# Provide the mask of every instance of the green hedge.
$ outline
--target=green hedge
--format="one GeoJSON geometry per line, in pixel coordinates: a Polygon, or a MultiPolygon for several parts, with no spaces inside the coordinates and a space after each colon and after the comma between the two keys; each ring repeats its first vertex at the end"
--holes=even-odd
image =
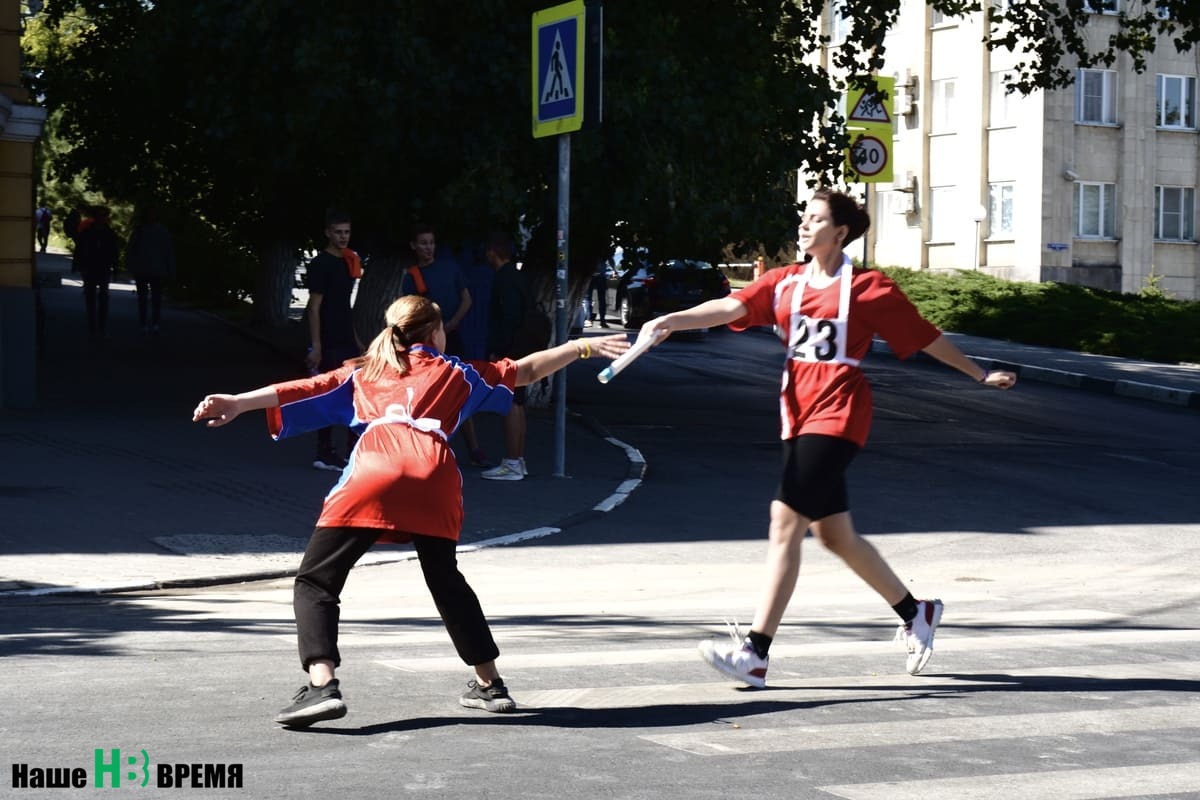
{"type": "Polygon", "coordinates": [[[942,272],[917,271],[899,268],[882,268],[882,272],[894,279],[927,319],[946,331],[1085,352],[1169,363],[1181,362],[1200,363],[1200,302],[1172,300],[1154,291],[1137,294],[1125,294],[1066,284],[1010,282],[972,271],[942,272]]]}

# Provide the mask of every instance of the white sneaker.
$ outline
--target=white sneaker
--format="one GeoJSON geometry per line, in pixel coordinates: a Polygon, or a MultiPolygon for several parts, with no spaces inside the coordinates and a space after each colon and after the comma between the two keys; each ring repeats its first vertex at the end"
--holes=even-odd
{"type": "Polygon", "coordinates": [[[918,613],[910,623],[899,625],[895,639],[904,643],[908,653],[906,667],[908,674],[916,675],[927,665],[933,654],[934,634],[942,616],[944,605],[940,599],[917,601],[918,613]]]}
{"type": "Polygon", "coordinates": [[[699,652],[702,659],[714,669],[728,677],[757,688],[764,688],[769,659],[759,657],[750,643],[748,638],[743,641],[736,625],[731,625],[730,641],[718,642],[711,640],[702,641],[699,645],[699,652]]]}
{"type": "Polygon", "coordinates": [[[484,479],[510,481],[518,481],[527,476],[527,472],[523,458],[521,459],[505,459],[496,467],[484,471],[480,474],[484,479]]]}

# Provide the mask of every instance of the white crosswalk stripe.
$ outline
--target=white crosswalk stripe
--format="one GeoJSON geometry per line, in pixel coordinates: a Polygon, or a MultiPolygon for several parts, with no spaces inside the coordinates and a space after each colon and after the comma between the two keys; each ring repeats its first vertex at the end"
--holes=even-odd
{"type": "MultiPolygon", "coordinates": [[[[937,638],[936,648],[939,653],[995,652],[999,650],[1015,653],[1024,648],[1040,650],[1110,646],[1133,646],[1157,644],[1182,644],[1200,641],[1200,629],[1164,630],[1114,629],[1096,631],[1064,632],[1024,635],[1010,631],[1002,635],[959,637],[942,635],[937,638]]],[[[697,657],[695,646],[684,645],[668,648],[593,649],[563,652],[503,652],[504,669],[528,669],[542,667],[583,667],[601,665],[664,664],[694,661],[697,657]]],[[[896,657],[898,645],[888,640],[864,641],[815,642],[804,644],[778,644],[771,648],[772,663],[795,659],[880,654],[889,657],[896,657]]],[[[377,661],[382,665],[406,672],[429,672],[452,671],[460,668],[461,662],[453,657],[413,657],[377,661]]],[[[350,637],[343,637],[342,642],[363,643],[350,637]]],[[[554,631],[546,631],[544,636],[553,636],[554,631]]]]}
{"type": "Polygon", "coordinates": [[[1141,708],[942,718],[934,725],[918,726],[909,720],[781,727],[751,730],[726,726],[710,731],[644,736],[647,740],[697,755],[745,755],[755,753],[795,752],[879,746],[912,745],[1014,738],[1026,739],[1039,736],[1067,736],[1101,731],[1111,733],[1200,727],[1200,707],[1192,703],[1141,708]]]}
{"type": "MultiPolygon", "coordinates": [[[[972,680],[968,678],[928,676],[914,678],[902,673],[888,675],[811,678],[793,678],[773,683],[769,692],[739,692],[735,683],[727,681],[611,687],[581,687],[520,693],[522,706],[529,709],[564,707],[595,709],[660,705],[749,702],[767,698],[776,703],[829,701],[851,697],[862,700],[884,697],[895,697],[906,691],[935,693],[947,689],[959,691],[996,686],[996,680],[972,680]]],[[[1014,684],[1024,680],[1061,676],[1066,673],[1076,680],[1115,681],[1146,680],[1175,680],[1200,681],[1200,661],[1133,663],[1011,670],[1004,673],[1014,684]]],[[[712,675],[696,658],[697,676],[712,675]]]]}
{"type": "Polygon", "coordinates": [[[919,795],[908,794],[906,785],[892,782],[823,786],[818,789],[846,800],[894,800],[899,797],[919,796],[923,800],[1012,800],[1016,798],[1053,798],[1057,800],[1100,800],[1170,794],[1196,796],[1200,791],[1200,762],[1141,766],[1041,772],[926,780],[910,785],[919,795]]]}

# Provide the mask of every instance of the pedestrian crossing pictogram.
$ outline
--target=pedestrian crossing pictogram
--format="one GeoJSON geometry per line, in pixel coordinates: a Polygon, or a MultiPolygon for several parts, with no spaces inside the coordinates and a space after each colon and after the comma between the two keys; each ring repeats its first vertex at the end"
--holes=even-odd
{"type": "Polygon", "coordinates": [[[540,103],[545,104],[562,100],[570,100],[574,99],[573,79],[571,75],[570,68],[564,55],[565,51],[560,30],[555,29],[554,43],[543,82],[545,88],[540,103]]]}

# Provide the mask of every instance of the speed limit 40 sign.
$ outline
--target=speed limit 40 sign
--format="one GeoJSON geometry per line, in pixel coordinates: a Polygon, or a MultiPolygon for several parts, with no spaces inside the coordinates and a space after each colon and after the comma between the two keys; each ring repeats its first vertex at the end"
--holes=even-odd
{"type": "Polygon", "coordinates": [[[860,136],[852,142],[849,159],[854,170],[858,175],[860,181],[868,180],[879,181],[892,181],[888,146],[879,136],[865,134],[860,136]],[[882,175],[886,170],[887,176],[882,175]]]}

